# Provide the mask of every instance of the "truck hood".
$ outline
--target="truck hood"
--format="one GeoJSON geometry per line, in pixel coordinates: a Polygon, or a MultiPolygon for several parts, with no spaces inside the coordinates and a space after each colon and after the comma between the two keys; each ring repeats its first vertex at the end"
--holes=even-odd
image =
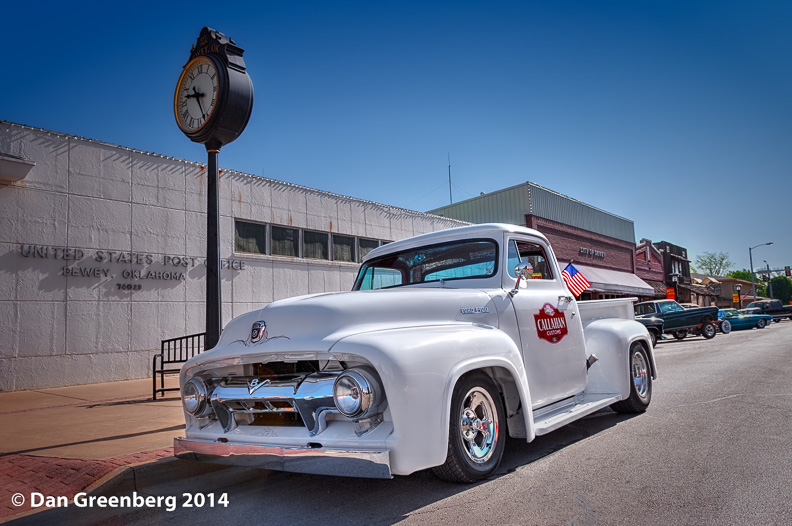
{"type": "Polygon", "coordinates": [[[498,327],[498,314],[491,295],[481,290],[442,288],[406,287],[397,289],[321,294],[292,298],[275,302],[265,307],[237,317],[226,326],[216,347],[210,351],[196,357],[203,361],[247,354],[307,352],[326,352],[340,339],[354,334],[398,328],[461,323],[467,324],[476,323],[498,327]],[[252,336],[253,325],[260,321],[266,327],[262,338],[256,342],[252,336]]]}

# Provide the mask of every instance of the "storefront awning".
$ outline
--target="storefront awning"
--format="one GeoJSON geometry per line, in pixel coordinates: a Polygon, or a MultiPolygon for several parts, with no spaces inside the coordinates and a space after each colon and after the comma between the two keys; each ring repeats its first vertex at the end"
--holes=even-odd
{"type": "MultiPolygon", "coordinates": [[[[655,296],[656,293],[653,287],[648,284],[634,274],[620,271],[602,269],[579,264],[575,262],[574,266],[591,284],[587,290],[612,294],[620,294],[640,296],[655,296]]],[[[566,266],[567,262],[559,262],[561,270],[566,266]]]]}

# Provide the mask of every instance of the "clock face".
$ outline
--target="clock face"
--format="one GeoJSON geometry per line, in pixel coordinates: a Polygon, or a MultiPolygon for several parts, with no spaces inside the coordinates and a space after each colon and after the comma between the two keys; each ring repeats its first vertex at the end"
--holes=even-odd
{"type": "Polygon", "coordinates": [[[189,62],[183,71],[178,82],[174,102],[174,107],[177,123],[182,130],[187,133],[195,132],[204,126],[211,117],[217,106],[219,85],[218,72],[214,62],[207,56],[198,56],[189,62]]]}

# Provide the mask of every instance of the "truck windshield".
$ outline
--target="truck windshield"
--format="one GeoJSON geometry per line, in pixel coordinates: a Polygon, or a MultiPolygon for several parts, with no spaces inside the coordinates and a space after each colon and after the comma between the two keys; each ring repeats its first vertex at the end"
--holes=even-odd
{"type": "Polygon", "coordinates": [[[352,290],[370,290],[443,280],[449,280],[492,277],[497,271],[498,257],[498,244],[491,240],[466,240],[417,248],[389,254],[363,263],[352,290]]]}

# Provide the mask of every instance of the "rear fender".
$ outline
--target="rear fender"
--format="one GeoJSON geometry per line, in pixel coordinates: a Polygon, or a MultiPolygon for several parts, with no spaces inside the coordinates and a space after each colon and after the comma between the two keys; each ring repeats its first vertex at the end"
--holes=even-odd
{"type": "Polygon", "coordinates": [[[617,393],[626,399],[630,394],[630,363],[630,349],[635,342],[642,342],[649,358],[652,379],[657,379],[657,370],[650,338],[647,329],[641,324],[633,320],[617,319],[602,319],[590,322],[584,325],[584,332],[588,354],[596,354],[598,360],[589,369],[586,393],[595,394],[604,394],[617,393]]]}

